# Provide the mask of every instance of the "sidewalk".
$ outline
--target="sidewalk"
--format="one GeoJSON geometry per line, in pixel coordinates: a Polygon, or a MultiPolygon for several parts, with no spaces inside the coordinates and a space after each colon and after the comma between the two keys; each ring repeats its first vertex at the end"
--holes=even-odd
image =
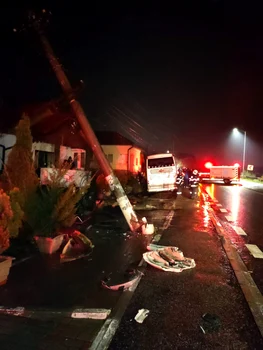
{"type": "Polygon", "coordinates": [[[253,190],[260,192],[263,192],[263,183],[255,182],[249,180],[241,179],[241,181],[240,181],[243,187],[253,190]]]}
{"type": "Polygon", "coordinates": [[[263,349],[263,341],[228,259],[223,249],[222,244],[202,204],[196,206],[196,202],[185,200],[183,210],[177,211],[170,226],[163,235],[159,244],[177,246],[182,250],[185,256],[195,259],[196,267],[178,274],[161,271],[147,265],[145,276],[141,281],[122,319],[119,327],[109,347],[113,350],[138,349],[163,349],[263,349]],[[139,309],[149,309],[149,314],[142,324],[137,323],[134,319],[139,309]],[[215,315],[214,323],[208,324],[201,318],[205,313],[215,315]]]}

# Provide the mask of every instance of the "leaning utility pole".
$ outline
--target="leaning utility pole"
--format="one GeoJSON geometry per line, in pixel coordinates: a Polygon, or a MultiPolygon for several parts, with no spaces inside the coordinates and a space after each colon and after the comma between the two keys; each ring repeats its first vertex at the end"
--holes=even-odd
{"type": "MultiPolygon", "coordinates": [[[[80,104],[75,98],[72,87],[61,65],[56,57],[50,44],[43,31],[41,18],[37,18],[35,14],[31,12],[29,15],[29,19],[31,26],[35,29],[39,36],[46,55],[55,74],[71,107],[71,108],[79,123],[86,140],[88,144],[94,153],[95,156],[109,186],[111,191],[115,192],[116,199],[131,230],[131,231],[135,231],[143,225],[146,225],[146,222],[139,223],[137,216],[119,180],[115,175],[107,159],[89,122],[80,104]]],[[[44,9],[43,11],[44,15],[46,12],[44,9]]]]}

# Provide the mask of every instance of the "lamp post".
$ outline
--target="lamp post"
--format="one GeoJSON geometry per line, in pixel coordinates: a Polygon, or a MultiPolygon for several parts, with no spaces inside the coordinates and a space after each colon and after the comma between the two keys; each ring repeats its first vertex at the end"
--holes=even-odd
{"type": "Polygon", "coordinates": [[[244,135],[243,146],[243,150],[242,169],[243,175],[244,173],[245,168],[246,152],[246,131],[242,130],[237,129],[239,128],[234,128],[234,132],[236,133],[238,132],[242,132],[244,135]]]}

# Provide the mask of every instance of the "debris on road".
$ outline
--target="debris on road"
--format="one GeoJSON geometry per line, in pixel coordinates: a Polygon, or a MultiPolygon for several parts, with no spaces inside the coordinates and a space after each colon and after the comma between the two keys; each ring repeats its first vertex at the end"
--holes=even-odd
{"type": "Polygon", "coordinates": [[[150,311],[147,309],[140,309],[136,315],[134,319],[136,320],[136,322],[140,323],[144,323],[143,322],[148,315],[150,311]]]}
{"type": "Polygon", "coordinates": [[[202,325],[199,326],[204,334],[209,333],[216,331],[218,331],[221,325],[221,322],[218,316],[213,314],[205,313],[202,317],[202,325]]]}
{"type": "Polygon", "coordinates": [[[160,241],[160,240],[162,236],[161,234],[156,234],[154,237],[153,242],[155,242],[155,243],[160,241]]]}
{"type": "Polygon", "coordinates": [[[112,277],[112,275],[110,275],[101,281],[102,285],[104,288],[116,291],[124,291],[128,289],[134,284],[138,281],[138,279],[144,274],[138,270],[134,269],[127,269],[124,274],[120,276],[116,276],[112,277]]]}
{"type": "Polygon", "coordinates": [[[187,269],[194,268],[196,265],[194,259],[184,257],[183,253],[176,247],[166,247],[164,248],[144,253],[142,258],[150,265],[161,270],[171,272],[181,272],[187,269]]]}
{"type": "MultiPolygon", "coordinates": [[[[148,246],[147,244],[147,250],[149,251],[153,251],[160,250],[166,248],[168,248],[168,246],[160,245],[152,243],[151,242],[148,246]]],[[[179,248],[175,247],[171,247],[175,249],[175,250],[179,250],[179,248]]]]}
{"type": "Polygon", "coordinates": [[[152,209],[150,210],[154,209],[157,209],[157,207],[155,206],[146,204],[145,208],[148,209],[152,209]]]}
{"type": "Polygon", "coordinates": [[[79,259],[86,256],[90,254],[93,248],[94,247],[89,239],[83,234],[76,230],[74,232],[69,235],[69,239],[63,250],[61,255],[60,256],[61,262],[67,262],[79,259]]]}

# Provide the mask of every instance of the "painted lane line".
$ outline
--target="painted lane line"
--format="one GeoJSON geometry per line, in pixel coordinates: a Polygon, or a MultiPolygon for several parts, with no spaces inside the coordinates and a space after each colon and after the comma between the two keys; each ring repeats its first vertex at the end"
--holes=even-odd
{"type": "Polygon", "coordinates": [[[162,231],[160,232],[162,232],[168,228],[169,227],[172,220],[174,216],[174,212],[175,214],[174,210],[171,210],[167,215],[165,219],[165,221],[163,225],[160,230],[162,231]]]}
{"type": "Polygon", "coordinates": [[[86,319],[92,319],[103,320],[107,318],[111,312],[111,310],[109,309],[77,309],[73,311],[71,315],[71,318],[86,319]]]}
{"type": "Polygon", "coordinates": [[[234,222],[235,221],[233,216],[232,216],[228,215],[230,216],[225,216],[226,220],[229,222],[234,222]]]}
{"type": "Polygon", "coordinates": [[[220,212],[225,213],[227,212],[227,210],[223,208],[220,208],[220,212]]]}
{"type": "Polygon", "coordinates": [[[76,309],[72,311],[64,310],[51,310],[45,309],[47,310],[33,309],[27,309],[24,307],[19,307],[11,308],[3,306],[0,306],[0,314],[4,314],[8,315],[28,317],[33,318],[52,317],[60,316],[61,317],[68,317],[80,319],[88,319],[105,320],[111,314],[111,309],[96,309],[98,308],[90,309],[76,309]]]}
{"type": "Polygon", "coordinates": [[[257,245],[249,244],[245,244],[245,245],[253,256],[255,258],[263,259],[263,252],[259,249],[257,245]]]}
{"type": "Polygon", "coordinates": [[[247,236],[246,232],[240,227],[238,226],[233,226],[235,225],[232,226],[236,233],[239,235],[247,236]]]}

